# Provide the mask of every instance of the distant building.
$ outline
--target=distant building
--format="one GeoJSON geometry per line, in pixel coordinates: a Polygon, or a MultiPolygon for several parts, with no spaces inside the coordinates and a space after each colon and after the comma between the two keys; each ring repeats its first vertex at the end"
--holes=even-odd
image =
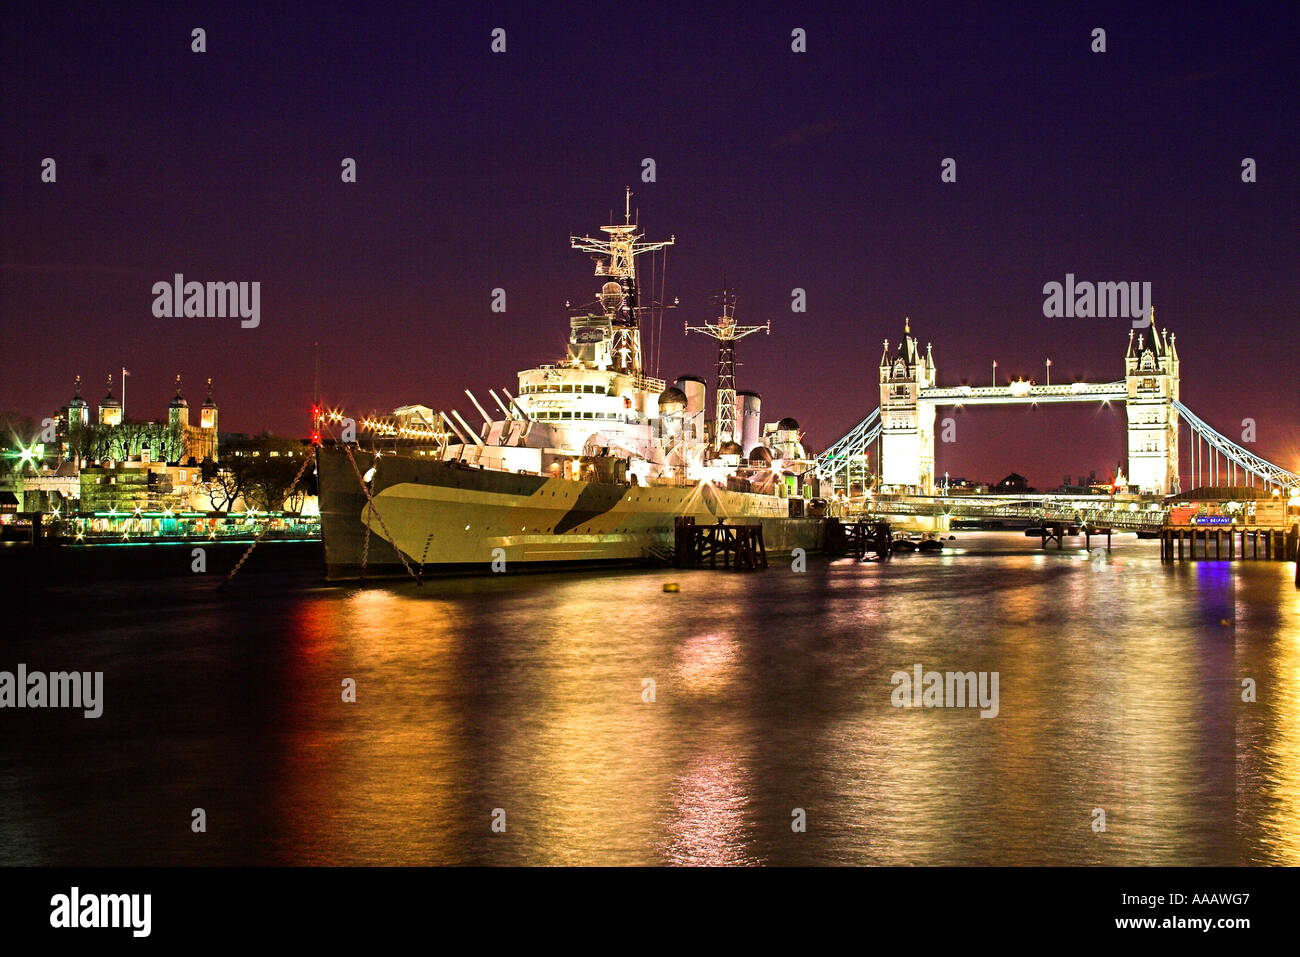
{"type": "Polygon", "coordinates": [[[90,408],[81,394],[81,376],[77,377],[74,397],[57,414],[61,459],[88,465],[109,460],[121,460],[137,457],[157,459],[178,463],[217,461],[219,448],[218,409],[212,395],[212,380],[208,379],[208,394],[200,409],[200,417],[198,426],[190,425],[188,404],[182,393],[180,375],[176,379],[176,394],[168,406],[166,426],[154,422],[125,424],[122,404],[113,394],[110,374],[107,394],[100,404],[98,425],[101,430],[125,430],[101,432],[97,435],[75,434],[90,427],[90,408]]]}
{"type": "Polygon", "coordinates": [[[80,511],[84,513],[130,512],[136,509],[151,511],[170,509],[175,511],[212,508],[200,504],[198,492],[202,482],[202,471],[199,467],[144,461],[130,461],[80,470],[80,511]]]}
{"type": "Polygon", "coordinates": [[[80,496],[80,480],[75,462],[62,462],[54,468],[38,468],[34,474],[25,473],[21,475],[19,485],[22,511],[52,513],[56,510],[65,515],[76,509],[80,496]]]}
{"type": "Polygon", "coordinates": [[[1028,484],[1027,479],[1022,475],[1012,472],[998,483],[993,490],[995,494],[1012,494],[1032,491],[1028,484]]]}
{"type": "Polygon", "coordinates": [[[964,477],[945,477],[943,488],[948,494],[979,494],[988,492],[988,486],[964,477]]]}
{"type": "Polygon", "coordinates": [[[181,435],[182,445],[181,462],[193,461],[199,463],[209,458],[215,463],[218,459],[219,438],[217,428],[218,410],[212,396],[212,380],[208,379],[208,394],[201,408],[199,426],[190,425],[188,404],[181,392],[181,376],[176,376],[176,393],[168,408],[168,424],[181,435]]]}

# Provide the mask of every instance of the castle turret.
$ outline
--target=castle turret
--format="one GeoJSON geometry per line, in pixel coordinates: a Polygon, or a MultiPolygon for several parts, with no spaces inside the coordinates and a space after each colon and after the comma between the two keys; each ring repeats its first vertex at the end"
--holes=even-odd
{"type": "Polygon", "coordinates": [[[101,402],[99,411],[100,425],[105,426],[116,426],[121,425],[123,412],[122,404],[112,393],[112,378],[111,373],[108,377],[108,390],[105,397],[101,402]]]}
{"type": "Polygon", "coordinates": [[[81,396],[81,378],[78,374],[76,378],[74,397],[70,400],[67,410],[67,422],[69,431],[89,426],[89,403],[81,396]]]}
{"type": "Polygon", "coordinates": [[[178,373],[176,377],[176,393],[168,408],[168,423],[170,427],[183,429],[189,427],[189,411],[187,402],[182,395],[181,386],[181,377],[178,373]]]}
{"type": "Polygon", "coordinates": [[[200,408],[199,430],[192,440],[193,450],[191,454],[199,461],[209,457],[215,463],[218,459],[218,408],[212,396],[212,381],[209,377],[207,395],[200,408]]]}
{"type": "Polygon", "coordinates": [[[201,407],[200,416],[200,428],[216,432],[218,425],[218,408],[212,396],[212,381],[209,377],[207,395],[201,407]]]}

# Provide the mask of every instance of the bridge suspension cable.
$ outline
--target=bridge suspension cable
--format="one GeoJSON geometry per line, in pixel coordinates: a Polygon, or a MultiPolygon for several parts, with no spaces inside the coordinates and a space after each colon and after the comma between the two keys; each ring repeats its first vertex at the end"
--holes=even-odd
{"type": "MultiPolygon", "coordinates": [[[[1176,401],[1172,403],[1179,414],[1187,423],[1191,433],[1192,469],[1192,482],[1196,484],[1198,474],[1196,444],[1198,439],[1205,442],[1209,449],[1245,472],[1255,476],[1268,485],[1274,485],[1290,489],[1292,494],[1300,492],[1300,474],[1282,468],[1245,449],[1223,436],[1198,417],[1180,402],[1176,401]]],[[[1216,484],[1221,477],[1213,467],[1209,472],[1212,483],[1216,484]]]]}
{"type": "MultiPolygon", "coordinates": [[[[1300,474],[1280,467],[1247,450],[1219,433],[1179,401],[1174,406],[1189,428],[1189,462],[1193,487],[1198,484],[1200,475],[1205,475],[1210,484],[1219,484],[1224,478],[1214,460],[1215,455],[1221,456],[1230,469],[1240,469],[1243,474],[1253,476],[1265,484],[1288,489],[1290,494],[1300,494],[1300,474]],[[1211,460],[1205,460],[1208,451],[1211,460]]],[[[847,488],[851,463],[868,453],[881,434],[880,409],[876,408],[854,428],[817,457],[817,470],[820,478],[832,480],[836,488],[847,488]]],[[[1228,475],[1230,485],[1236,483],[1231,470],[1228,475]]]]}
{"type": "Polygon", "coordinates": [[[850,462],[861,456],[866,455],[868,450],[878,439],[881,431],[880,410],[878,406],[847,434],[832,445],[816,459],[819,478],[832,480],[836,487],[847,487],[850,462]]]}

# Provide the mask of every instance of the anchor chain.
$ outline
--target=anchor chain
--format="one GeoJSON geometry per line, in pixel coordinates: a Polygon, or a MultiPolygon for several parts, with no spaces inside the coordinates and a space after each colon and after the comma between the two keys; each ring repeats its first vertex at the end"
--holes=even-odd
{"type": "MultiPolygon", "coordinates": [[[[219,587],[224,588],[233,578],[250,556],[262,538],[269,529],[269,516],[263,522],[260,530],[254,539],[219,587]]],[[[298,484],[306,470],[307,466],[314,460],[314,455],[304,457],[302,465],[286,493],[286,499],[291,494],[298,484]]]]}
{"type": "MultiPolygon", "coordinates": [[[[372,511],[379,522],[385,536],[392,545],[407,572],[418,584],[422,584],[421,580],[412,569],[403,552],[398,548],[381,515],[375,504],[370,489],[366,484],[354,459],[351,447],[345,444],[344,449],[346,453],[368,502],[367,518],[372,511]]],[[[366,551],[363,555],[363,569],[368,556],[370,524],[367,520],[365,547],[366,551]]]]}

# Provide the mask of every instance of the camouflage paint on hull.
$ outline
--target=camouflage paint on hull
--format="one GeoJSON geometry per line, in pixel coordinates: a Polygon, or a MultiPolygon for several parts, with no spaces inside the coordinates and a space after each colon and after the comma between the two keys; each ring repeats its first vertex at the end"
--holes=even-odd
{"type": "MultiPolygon", "coordinates": [[[[576,568],[595,565],[644,563],[673,546],[675,518],[692,515],[698,524],[711,524],[722,518],[737,524],[763,524],[766,549],[771,553],[788,553],[798,546],[812,552],[822,548],[825,524],[822,519],[788,517],[788,502],[778,497],[720,490],[706,484],[693,487],[616,485],[487,470],[407,455],[382,456],[371,484],[373,507],[367,501],[351,463],[342,451],[322,448],[318,455],[322,531],[327,579],[357,579],[364,561],[366,577],[406,575],[399,552],[411,565],[432,572],[480,573],[490,571],[494,560],[504,559],[507,570],[576,568]]],[[[355,451],[356,467],[363,474],[375,463],[373,454],[355,451]]]]}

